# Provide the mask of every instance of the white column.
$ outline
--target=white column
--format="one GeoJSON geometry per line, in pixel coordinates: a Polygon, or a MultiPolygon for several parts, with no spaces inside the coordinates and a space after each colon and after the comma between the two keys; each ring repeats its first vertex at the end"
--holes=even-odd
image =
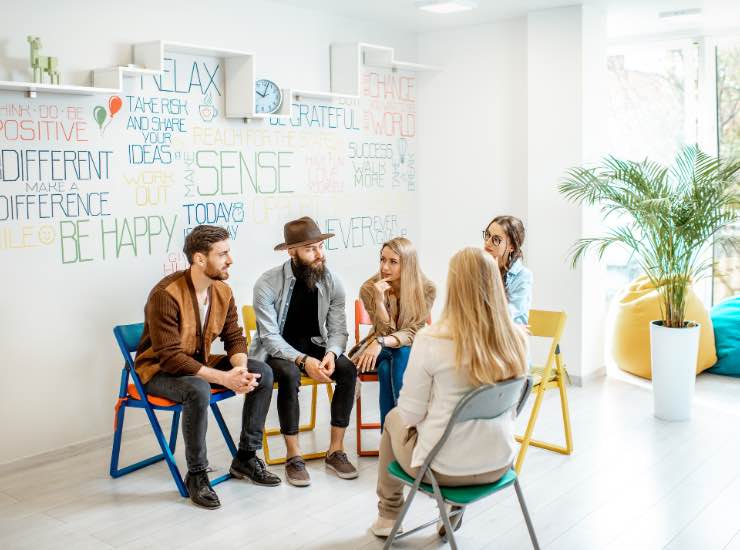
{"type": "Polygon", "coordinates": [[[598,232],[600,217],[564,200],[556,188],[567,169],[599,158],[603,154],[602,137],[606,118],[603,113],[606,54],[605,17],[603,12],[587,7],[573,6],[530,13],[527,18],[527,230],[527,262],[534,274],[533,308],[566,310],[569,318],[561,347],[570,373],[578,382],[603,368],[602,334],[605,305],[600,282],[604,280],[600,266],[592,259],[572,270],[567,259],[569,249],[578,238],[598,232]]]}

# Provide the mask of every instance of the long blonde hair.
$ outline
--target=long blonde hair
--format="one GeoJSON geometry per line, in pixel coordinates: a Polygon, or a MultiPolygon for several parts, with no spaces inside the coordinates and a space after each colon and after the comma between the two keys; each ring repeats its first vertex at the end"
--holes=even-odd
{"type": "Polygon", "coordinates": [[[481,249],[469,247],[458,251],[450,260],[448,276],[446,301],[440,323],[445,325],[455,345],[457,368],[466,368],[471,382],[474,386],[494,383],[511,378],[522,376],[527,371],[526,340],[523,330],[515,325],[510,317],[507,301],[499,270],[492,258],[481,249]]]}
{"type": "MultiPolygon", "coordinates": [[[[399,314],[397,325],[398,328],[423,325],[429,315],[425,294],[425,287],[432,284],[424,275],[420,269],[416,249],[410,240],[404,237],[396,237],[384,243],[381,247],[381,252],[386,247],[399,256],[401,273],[400,278],[399,314]]],[[[378,280],[382,277],[378,273],[378,280]]]]}

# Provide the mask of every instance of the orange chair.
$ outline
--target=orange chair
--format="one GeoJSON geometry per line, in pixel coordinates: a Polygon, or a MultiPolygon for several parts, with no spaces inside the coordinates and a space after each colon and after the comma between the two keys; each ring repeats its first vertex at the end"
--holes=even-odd
{"type": "MultiPolygon", "coordinates": [[[[363,423],[362,418],[362,391],[358,392],[356,404],[356,430],[357,452],[358,456],[378,456],[379,450],[362,450],[362,430],[380,429],[380,422],[369,422],[363,423]]],[[[360,343],[360,325],[372,325],[372,322],[360,299],[355,299],[355,306],[354,324],[355,330],[355,342],[360,343]]],[[[378,382],[378,375],[376,371],[372,373],[359,373],[358,377],[361,382],[378,382]]]]}
{"type": "MultiPolygon", "coordinates": [[[[357,451],[358,456],[379,456],[379,450],[362,450],[362,430],[380,429],[380,422],[363,422],[362,419],[361,389],[357,396],[356,405],[356,429],[357,451]]],[[[355,329],[355,342],[360,343],[360,325],[372,325],[372,321],[369,315],[365,309],[363,302],[359,299],[355,299],[355,321],[354,325],[355,329]]],[[[376,371],[372,373],[361,373],[357,376],[361,382],[378,382],[378,375],[376,371]]],[[[427,324],[432,324],[431,316],[427,320],[427,324]]]]}

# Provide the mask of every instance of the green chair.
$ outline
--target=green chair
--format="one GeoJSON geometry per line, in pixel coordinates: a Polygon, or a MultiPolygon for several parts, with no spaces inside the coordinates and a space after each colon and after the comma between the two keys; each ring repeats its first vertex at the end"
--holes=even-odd
{"type": "Polygon", "coordinates": [[[518,416],[532,388],[532,377],[504,381],[498,384],[479,387],[466,395],[455,408],[443,435],[428,455],[415,478],[407,474],[395,460],[389,465],[388,472],[412,488],[391,532],[384,545],[384,549],[390,548],[394,541],[434,524],[438,517],[409,531],[398,534],[399,529],[416,493],[420,491],[436,499],[442,521],[445,528],[445,536],[453,550],[457,549],[450,518],[454,517],[457,526],[466,506],[512,485],[514,486],[533,546],[539,550],[539,546],[518,480],[516,472],[510,468],[503,477],[494,483],[478,485],[449,487],[439,486],[431,468],[433,460],[446,441],[454,425],[465,421],[483,419],[492,419],[509,412],[515,407],[518,416]],[[445,504],[454,506],[452,513],[448,514],[445,504]],[[424,478],[432,483],[421,482],[424,478]]]}

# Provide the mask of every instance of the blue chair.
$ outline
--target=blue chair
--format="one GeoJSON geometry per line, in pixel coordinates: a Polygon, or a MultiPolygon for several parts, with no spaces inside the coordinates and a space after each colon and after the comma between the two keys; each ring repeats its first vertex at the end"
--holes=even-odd
{"type": "Polygon", "coordinates": [[[453,517],[458,526],[466,506],[513,485],[515,490],[534,549],[539,550],[538,542],[515,471],[512,467],[496,482],[480,485],[447,487],[439,485],[431,468],[432,461],[445,443],[455,424],[478,419],[492,419],[504,414],[508,414],[515,406],[517,416],[527,400],[532,387],[532,377],[527,377],[505,381],[499,384],[482,386],[468,393],[458,404],[453,412],[442,437],[429,453],[415,478],[407,474],[396,461],[389,464],[388,471],[405,484],[411,487],[408,497],[394,526],[384,545],[384,549],[390,549],[394,541],[436,523],[437,518],[399,535],[398,531],[415,495],[419,491],[435,498],[445,530],[445,536],[453,550],[457,549],[451,521],[453,517]],[[454,511],[449,515],[446,509],[446,504],[452,505],[454,511]]]}
{"type": "MultiPolygon", "coordinates": [[[[118,401],[115,408],[114,435],[110,469],[110,476],[117,478],[162,460],[166,461],[179,492],[184,498],[189,496],[182,477],[175,461],[174,454],[182,405],[161,397],[147,395],[134,367],[134,360],[132,355],[136,350],[143,332],[144,323],[114,326],[113,332],[125,362],[121,375],[118,401]],[[156,455],[122,468],[118,467],[125,411],[128,407],[144,409],[146,413],[162,452],[156,455]],[[154,412],[155,410],[172,411],[173,415],[169,443],[166,439],[154,412]],[[133,382],[129,384],[129,376],[133,382]]],[[[236,456],[237,449],[217,404],[220,401],[235,396],[234,391],[223,389],[212,389],[210,407],[225,439],[232,456],[236,456]]],[[[210,481],[214,486],[228,479],[232,476],[228,473],[210,481]]]]}

